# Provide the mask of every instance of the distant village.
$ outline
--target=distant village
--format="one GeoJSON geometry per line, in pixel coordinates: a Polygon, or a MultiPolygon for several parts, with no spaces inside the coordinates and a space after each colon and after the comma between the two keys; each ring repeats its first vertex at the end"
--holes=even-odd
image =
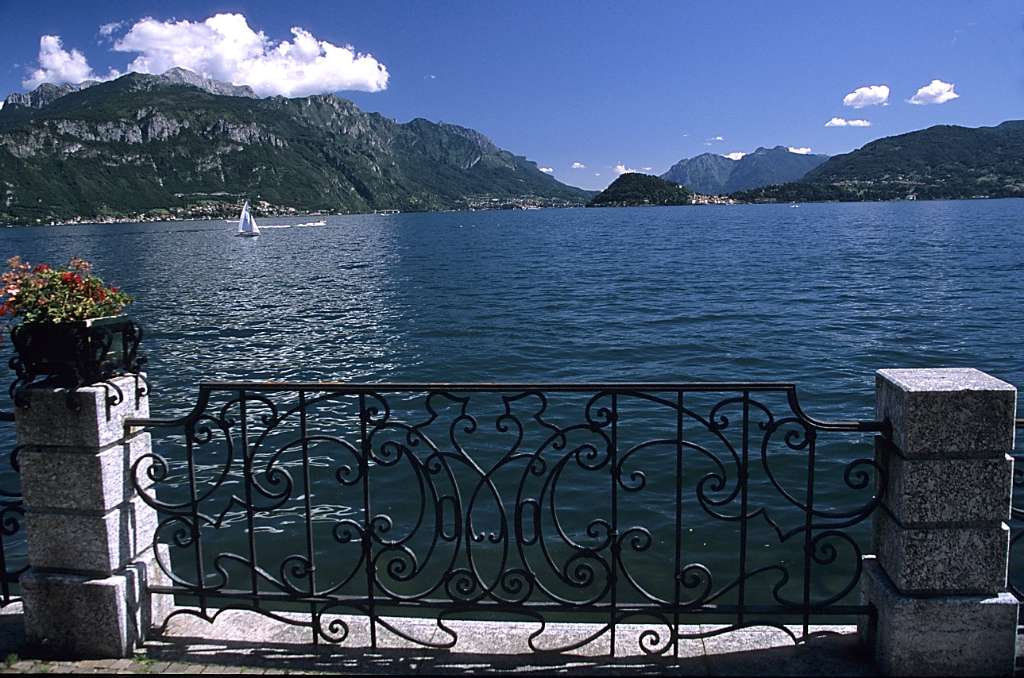
{"type": "Polygon", "coordinates": [[[690,205],[732,205],[737,204],[738,201],[728,196],[718,195],[706,195],[693,193],[690,198],[690,205]]]}

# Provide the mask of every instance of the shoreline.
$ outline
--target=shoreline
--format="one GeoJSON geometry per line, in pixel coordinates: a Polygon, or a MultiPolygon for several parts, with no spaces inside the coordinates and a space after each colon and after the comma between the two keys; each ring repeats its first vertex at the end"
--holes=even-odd
{"type": "MultiPolygon", "coordinates": [[[[884,200],[751,201],[718,202],[676,205],[637,204],[633,205],[593,205],[581,204],[534,207],[470,207],[458,209],[424,210],[411,210],[398,212],[398,214],[431,214],[508,211],[531,211],[539,209],[553,209],[594,208],[613,209],[653,207],[725,207],[759,205],[786,205],[917,203],[1024,199],[1024,196],[973,196],[975,197],[936,198],[909,200],[901,198],[884,200]]],[[[141,214],[102,218],[77,216],[69,219],[33,223],[29,222],[10,222],[0,221],[0,228],[122,224],[127,223],[191,222],[200,221],[238,221],[234,215],[179,216],[174,214],[157,216],[141,214]]],[[[378,211],[368,212],[284,211],[259,212],[255,216],[262,218],[323,217],[378,215],[378,211]]]]}

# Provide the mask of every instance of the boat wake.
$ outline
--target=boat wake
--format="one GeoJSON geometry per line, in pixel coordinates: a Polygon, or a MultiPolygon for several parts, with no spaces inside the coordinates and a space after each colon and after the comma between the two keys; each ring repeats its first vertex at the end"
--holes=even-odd
{"type": "Polygon", "coordinates": [[[261,225],[260,230],[273,229],[282,229],[306,227],[321,226],[327,225],[325,220],[321,220],[317,221],[294,224],[281,224],[261,225]]]}

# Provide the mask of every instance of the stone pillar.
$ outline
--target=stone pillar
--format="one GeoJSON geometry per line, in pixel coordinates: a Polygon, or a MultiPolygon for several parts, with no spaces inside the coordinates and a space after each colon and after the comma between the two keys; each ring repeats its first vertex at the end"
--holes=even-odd
{"type": "Polygon", "coordinates": [[[25,506],[29,569],[21,578],[27,642],[48,654],[69,657],[128,657],[141,642],[151,625],[161,623],[167,596],[148,596],[146,590],[147,582],[163,582],[165,577],[153,557],[153,538],[157,522],[156,511],[137,496],[132,483],[132,466],[151,451],[149,433],[137,433],[126,439],[123,425],[126,417],[148,417],[148,398],[133,375],[112,379],[113,388],[99,384],[72,391],[31,387],[25,392],[27,404],[16,409],[16,431],[20,450],[21,480],[25,506]]]}
{"type": "Polygon", "coordinates": [[[1010,511],[1015,417],[1017,393],[1013,386],[974,369],[886,369],[876,374],[876,416],[892,425],[891,439],[876,440],[876,458],[886,471],[883,499],[874,521],[874,556],[865,556],[861,595],[878,612],[873,620],[861,624],[861,632],[885,675],[1013,675],[1018,606],[1016,598],[1007,591],[1010,511]]]}

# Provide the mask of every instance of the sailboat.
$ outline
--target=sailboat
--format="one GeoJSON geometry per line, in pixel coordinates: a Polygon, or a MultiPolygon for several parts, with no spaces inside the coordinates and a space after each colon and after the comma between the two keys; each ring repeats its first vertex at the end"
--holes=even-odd
{"type": "Polygon", "coordinates": [[[259,229],[254,219],[250,213],[250,202],[246,200],[238,223],[239,225],[237,236],[250,237],[256,237],[260,235],[259,229]]]}

